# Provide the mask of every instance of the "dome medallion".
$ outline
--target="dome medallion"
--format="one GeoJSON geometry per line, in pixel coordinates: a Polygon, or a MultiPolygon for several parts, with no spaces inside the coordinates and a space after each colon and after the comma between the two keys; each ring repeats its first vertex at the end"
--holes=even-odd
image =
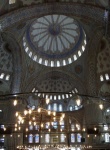
{"type": "Polygon", "coordinates": [[[27,30],[26,33],[23,38],[23,43],[25,51],[33,60],[43,65],[53,67],[57,67],[64,66],[71,63],[76,60],[81,56],[85,49],[86,43],[86,36],[83,29],[82,28],[75,19],[69,17],[64,15],[60,15],[54,14],[55,15],[50,15],[44,16],[34,20],[30,25],[27,30]]]}

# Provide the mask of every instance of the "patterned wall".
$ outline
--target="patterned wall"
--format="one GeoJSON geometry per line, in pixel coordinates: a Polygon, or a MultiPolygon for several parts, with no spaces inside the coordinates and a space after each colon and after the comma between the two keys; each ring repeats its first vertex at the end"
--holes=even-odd
{"type": "Polygon", "coordinates": [[[110,42],[108,41],[107,40],[105,37],[101,40],[100,52],[98,53],[97,60],[97,73],[101,73],[99,74],[104,73],[108,73],[106,72],[110,71],[110,42]]]}

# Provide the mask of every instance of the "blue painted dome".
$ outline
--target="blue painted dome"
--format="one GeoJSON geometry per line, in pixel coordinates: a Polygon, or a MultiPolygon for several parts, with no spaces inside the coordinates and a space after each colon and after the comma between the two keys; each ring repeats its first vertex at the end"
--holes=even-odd
{"type": "Polygon", "coordinates": [[[23,39],[23,44],[26,52],[33,60],[38,62],[39,63],[47,66],[56,67],[64,66],[71,63],[76,60],[77,60],[77,58],[81,56],[85,49],[86,41],[86,36],[83,29],[75,19],[64,15],[55,14],[53,15],[47,15],[34,20],[30,25],[28,28],[26,33],[23,39]]]}

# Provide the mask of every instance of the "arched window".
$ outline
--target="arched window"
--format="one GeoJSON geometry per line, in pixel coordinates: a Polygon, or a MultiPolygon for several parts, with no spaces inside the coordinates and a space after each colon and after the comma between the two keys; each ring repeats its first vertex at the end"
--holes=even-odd
{"type": "Polygon", "coordinates": [[[68,58],[69,65],[71,62],[72,64],[72,59],[70,58],[68,58]]]}
{"type": "Polygon", "coordinates": [[[81,51],[79,49],[78,54],[80,58],[81,55],[81,51]]]}
{"type": "Polygon", "coordinates": [[[72,111],[73,109],[73,107],[71,106],[69,106],[69,111],[72,111]]]}
{"type": "Polygon", "coordinates": [[[71,135],[71,143],[74,143],[75,141],[75,134],[73,132],[71,135]]]}
{"type": "Polygon", "coordinates": [[[110,75],[106,74],[105,75],[106,80],[109,80],[109,76],[110,75]]]}
{"type": "Polygon", "coordinates": [[[108,130],[108,125],[104,125],[103,130],[106,131],[108,130]]]}
{"type": "Polygon", "coordinates": [[[77,56],[75,54],[74,57],[74,61],[77,60],[77,56]]]}
{"type": "Polygon", "coordinates": [[[61,95],[58,95],[58,99],[60,100],[61,99],[61,95]]]}
{"type": "Polygon", "coordinates": [[[51,67],[54,67],[54,61],[51,61],[51,67]]]}
{"type": "Polygon", "coordinates": [[[104,81],[103,75],[100,75],[100,81],[104,81]]]}
{"type": "Polygon", "coordinates": [[[63,60],[63,64],[65,67],[66,63],[66,60],[63,60]]]}
{"type": "Polygon", "coordinates": [[[78,110],[78,106],[76,104],[75,109],[76,110],[78,110]]]}
{"type": "Polygon", "coordinates": [[[65,135],[63,134],[61,134],[60,137],[61,142],[65,142],[65,135]]]}
{"type": "Polygon", "coordinates": [[[29,48],[27,46],[25,49],[25,52],[28,52],[29,48]]]}
{"type": "Polygon", "coordinates": [[[59,104],[59,111],[63,111],[63,109],[62,104],[59,104]]]}
{"type": "Polygon", "coordinates": [[[29,130],[33,130],[33,125],[30,125],[29,128],[29,130]]]}
{"type": "Polygon", "coordinates": [[[49,123],[48,122],[45,124],[45,128],[48,129],[49,127],[49,123]]]}
{"type": "Polygon", "coordinates": [[[39,143],[39,134],[36,134],[35,137],[35,143],[39,143]]]}
{"type": "Polygon", "coordinates": [[[35,130],[39,130],[39,125],[35,125],[35,130]]]}
{"type": "Polygon", "coordinates": [[[51,110],[51,105],[49,103],[48,108],[48,110],[51,110]]]}
{"type": "Polygon", "coordinates": [[[58,125],[57,121],[54,121],[53,124],[54,129],[57,129],[58,125]]]}
{"type": "Polygon", "coordinates": [[[57,61],[57,67],[60,67],[60,61],[57,61]]]}
{"type": "Polygon", "coordinates": [[[77,94],[78,92],[77,88],[76,87],[75,89],[74,89],[77,94]]]}
{"type": "Polygon", "coordinates": [[[28,142],[31,143],[33,143],[33,135],[31,134],[29,134],[28,142]]]}
{"type": "Polygon", "coordinates": [[[109,133],[105,133],[105,142],[110,142],[109,137],[109,133]]]}
{"type": "Polygon", "coordinates": [[[55,94],[54,96],[54,100],[58,99],[57,98],[55,94]]]}
{"type": "Polygon", "coordinates": [[[83,45],[82,48],[83,52],[85,49],[85,47],[83,45]]]}
{"type": "Polygon", "coordinates": [[[64,129],[64,121],[60,121],[60,128],[63,129],[64,129]]]}
{"type": "Polygon", "coordinates": [[[6,75],[6,78],[4,79],[9,80],[10,79],[10,75],[6,75]]]}
{"type": "Polygon", "coordinates": [[[47,67],[48,63],[48,60],[45,60],[45,64],[47,67]]]}
{"type": "Polygon", "coordinates": [[[54,103],[53,106],[53,111],[57,111],[57,103],[54,103]]]}
{"type": "Polygon", "coordinates": [[[33,56],[32,55],[32,52],[29,52],[29,57],[33,56]]]}
{"type": "Polygon", "coordinates": [[[79,132],[77,135],[77,142],[81,142],[81,134],[79,132]]]}
{"type": "Polygon", "coordinates": [[[45,134],[45,142],[48,143],[50,142],[50,135],[49,134],[45,134]]]}
{"type": "Polygon", "coordinates": [[[3,79],[5,75],[6,74],[2,73],[0,75],[0,79],[3,79]]]}
{"type": "Polygon", "coordinates": [[[42,64],[42,58],[39,58],[39,63],[42,64]]]}

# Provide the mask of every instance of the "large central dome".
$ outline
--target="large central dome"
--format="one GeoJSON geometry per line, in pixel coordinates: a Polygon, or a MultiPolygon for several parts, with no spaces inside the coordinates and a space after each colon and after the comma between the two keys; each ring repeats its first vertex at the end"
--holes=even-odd
{"type": "Polygon", "coordinates": [[[23,39],[24,47],[27,54],[28,52],[29,57],[30,57],[35,61],[36,61],[41,64],[48,66],[54,67],[58,67],[66,65],[71,63],[76,60],[77,60],[77,58],[81,56],[85,48],[86,43],[86,39],[85,34],[82,28],[78,23],[77,21],[72,18],[69,17],[64,15],[60,15],[54,14],[55,15],[50,15],[44,16],[34,20],[28,28],[26,33],[23,39]]]}

